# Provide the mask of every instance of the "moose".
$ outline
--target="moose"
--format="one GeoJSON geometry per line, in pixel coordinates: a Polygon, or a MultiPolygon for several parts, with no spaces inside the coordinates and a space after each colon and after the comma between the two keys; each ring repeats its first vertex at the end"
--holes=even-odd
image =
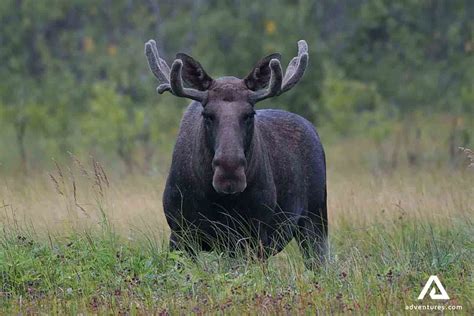
{"type": "Polygon", "coordinates": [[[163,205],[166,218],[171,230],[170,248],[193,254],[200,250],[211,251],[223,245],[231,254],[241,249],[251,249],[258,258],[264,259],[281,251],[295,237],[306,263],[319,265],[323,262],[327,251],[327,239],[328,233],[326,171],[325,153],[316,129],[309,121],[298,115],[286,111],[273,109],[255,110],[255,104],[260,101],[280,95],[294,87],[302,77],[308,63],[308,45],[303,39],[298,42],[298,55],[291,60],[283,75],[279,53],[270,54],[259,61],[244,79],[229,76],[213,79],[205,71],[200,63],[187,54],[178,53],[170,68],[160,56],[154,39],[145,43],[145,53],[151,71],[158,80],[157,92],[162,95],[166,90],[176,96],[193,100],[184,112],[172,157],[172,161],[163,196],[163,205]]]}

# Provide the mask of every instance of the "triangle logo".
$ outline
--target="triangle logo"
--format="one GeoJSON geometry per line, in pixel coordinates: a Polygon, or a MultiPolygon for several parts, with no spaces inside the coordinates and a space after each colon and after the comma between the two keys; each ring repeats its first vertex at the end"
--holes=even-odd
{"type": "Polygon", "coordinates": [[[420,294],[418,297],[418,300],[422,300],[425,296],[429,289],[431,288],[430,295],[431,299],[436,300],[445,300],[449,299],[449,297],[445,289],[436,275],[432,275],[428,280],[425,285],[420,294]],[[436,294],[436,289],[437,287],[440,293],[441,294],[436,294]],[[433,282],[434,282],[436,286],[432,286],[433,282]]]}

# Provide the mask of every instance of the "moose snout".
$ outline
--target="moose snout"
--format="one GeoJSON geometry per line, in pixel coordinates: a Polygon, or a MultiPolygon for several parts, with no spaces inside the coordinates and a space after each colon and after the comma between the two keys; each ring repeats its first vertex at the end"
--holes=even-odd
{"type": "Polygon", "coordinates": [[[246,166],[246,160],[244,156],[243,155],[239,155],[235,157],[227,157],[222,155],[218,155],[213,159],[212,164],[212,166],[214,170],[218,168],[222,168],[223,170],[227,172],[231,172],[238,169],[239,168],[243,167],[244,169],[246,166]]]}
{"type": "Polygon", "coordinates": [[[216,192],[223,194],[236,194],[244,191],[247,185],[245,172],[246,164],[246,160],[244,156],[231,157],[219,156],[213,158],[212,165],[214,172],[212,184],[216,192]]]}

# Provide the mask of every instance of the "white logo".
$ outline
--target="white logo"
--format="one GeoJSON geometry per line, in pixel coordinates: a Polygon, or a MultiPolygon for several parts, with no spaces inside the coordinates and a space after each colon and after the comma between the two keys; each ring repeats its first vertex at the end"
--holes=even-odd
{"type": "Polygon", "coordinates": [[[422,300],[425,296],[428,291],[431,287],[431,286],[433,282],[437,285],[435,287],[433,286],[430,292],[430,295],[431,299],[436,300],[445,300],[449,299],[449,297],[445,289],[436,275],[431,275],[421,292],[418,298],[418,300],[422,300]],[[438,289],[441,294],[436,294],[436,287],[439,288],[438,289]]]}

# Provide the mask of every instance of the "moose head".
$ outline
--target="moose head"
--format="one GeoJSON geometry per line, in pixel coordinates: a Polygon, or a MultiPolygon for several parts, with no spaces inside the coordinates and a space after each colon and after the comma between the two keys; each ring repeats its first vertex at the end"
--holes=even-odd
{"type": "Polygon", "coordinates": [[[145,45],[145,52],[150,69],[160,83],[156,91],[161,94],[168,90],[175,96],[188,98],[199,102],[202,106],[202,116],[200,124],[204,130],[205,141],[213,156],[212,163],[213,176],[212,185],[216,192],[223,194],[236,194],[244,191],[247,185],[247,170],[251,153],[251,147],[258,118],[253,106],[259,101],[282,94],[296,85],[303,75],[308,62],[308,46],[304,40],[298,41],[298,55],[291,60],[284,75],[280,64],[281,55],[277,53],[271,54],[260,60],[246,77],[242,79],[229,76],[213,79],[205,71],[199,62],[184,53],[178,53],[170,68],[166,62],[159,56],[155,40],[150,40],[145,45]]]}

